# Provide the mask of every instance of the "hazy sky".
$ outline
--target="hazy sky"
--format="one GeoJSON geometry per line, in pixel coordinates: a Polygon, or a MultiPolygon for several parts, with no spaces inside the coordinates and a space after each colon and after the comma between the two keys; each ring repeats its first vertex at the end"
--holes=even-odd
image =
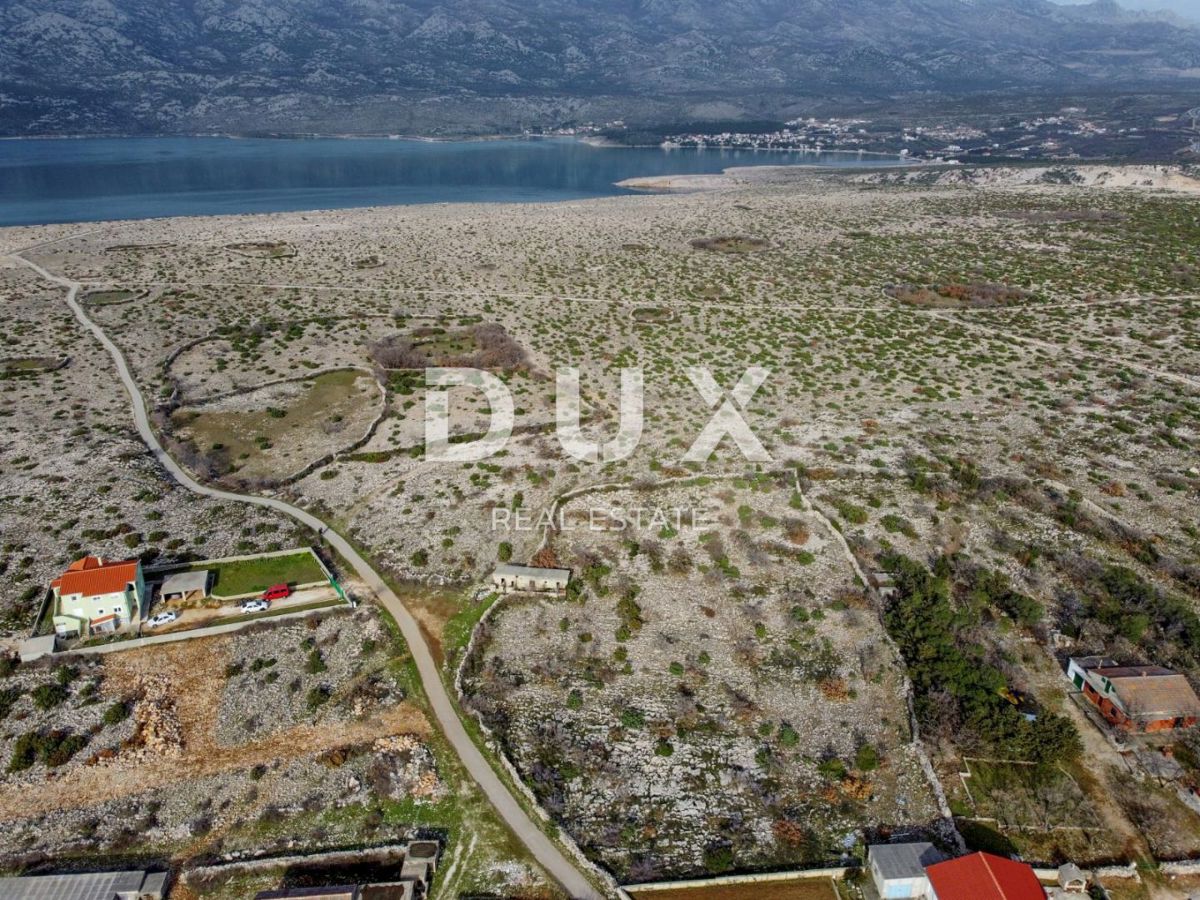
{"type": "MultiPolygon", "coordinates": [[[[1121,5],[1130,9],[1165,9],[1173,11],[1179,14],[1193,19],[1200,20],[1200,0],[1117,0],[1121,5]]],[[[1087,0],[1055,0],[1061,3],[1072,3],[1087,2],[1087,0]]]]}

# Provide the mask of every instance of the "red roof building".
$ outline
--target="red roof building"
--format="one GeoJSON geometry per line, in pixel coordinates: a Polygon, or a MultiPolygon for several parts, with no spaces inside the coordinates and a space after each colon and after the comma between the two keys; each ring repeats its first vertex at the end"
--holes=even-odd
{"type": "Polygon", "coordinates": [[[1030,866],[988,853],[980,852],[956,859],[936,864],[927,868],[926,873],[937,900],[1046,900],[1047,895],[1030,866]]]}
{"type": "Polygon", "coordinates": [[[99,557],[86,556],[70,564],[64,575],[50,583],[52,587],[56,588],[60,597],[78,595],[86,598],[126,591],[126,587],[137,582],[139,574],[139,560],[108,562],[99,557]]]}
{"type": "Polygon", "coordinates": [[[147,595],[142,567],[138,560],[108,561],[96,556],[86,556],[73,562],[62,576],[52,582],[55,606],[53,620],[55,630],[60,636],[85,635],[90,631],[112,632],[128,626],[139,612],[147,595]]]}

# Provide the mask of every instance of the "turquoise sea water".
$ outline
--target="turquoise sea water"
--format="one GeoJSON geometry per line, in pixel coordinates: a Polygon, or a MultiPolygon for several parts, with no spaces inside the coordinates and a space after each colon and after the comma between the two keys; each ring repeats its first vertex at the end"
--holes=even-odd
{"type": "Polygon", "coordinates": [[[571,139],[440,142],[378,139],[254,139],[167,137],[12,140],[0,141],[0,225],[264,212],[443,202],[522,202],[579,199],[628,193],[613,184],[629,177],[719,172],[728,166],[797,164],[832,166],[883,166],[899,164],[899,159],[838,153],[597,147],[571,139]]]}

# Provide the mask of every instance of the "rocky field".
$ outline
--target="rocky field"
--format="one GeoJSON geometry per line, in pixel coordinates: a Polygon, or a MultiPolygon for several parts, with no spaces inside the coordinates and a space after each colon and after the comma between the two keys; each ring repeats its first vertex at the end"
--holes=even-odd
{"type": "MultiPolygon", "coordinates": [[[[30,258],[101,293],[89,309],[127,354],[163,431],[199,475],[238,480],[236,468],[213,468],[216,439],[188,442],[186,409],[237,390],[223,414],[267,408],[265,423],[228,462],[349,534],[400,588],[453,674],[464,657],[466,698],[538,799],[592,859],[625,878],[837,861],[868,833],[948,833],[938,790],[970,844],[1013,850],[1043,862],[1179,857],[1200,849],[1200,822],[1172,790],[1140,794],[1127,764],[1071,699],[1059,656],[1098,652],[1200,675],[1199,324],[1196,199],[1178,188],[1182,172],[1112,176],[1062,167],[1053,171],[902,178],[798,170],[739,177],[710,192],[517,207],[420,207],[103,225],[29,252],[30,258]],[[518,428],[503,452],[479,461],[430,460],[422,449],[425,361],[484,368],[512,391],[518,428]],[[556,369],[579,368],[592,438],[615,433],[622,367],[640,367],[646,384],[642,440],[627,459],[591,463],[565,455],[552,430],[556,369]],[[966,759],[1016,759],[1054,776],[1016,785],[1051,804],[1039,827],[985,821],[1004,795],[976,798],[959,790],[966,759]],[[759,389],[735,404],[770,458],[749,462],[728,438],[702,459],[684,457],[717,408],[686,371],[703,365],[727,392],[751,365],[770,371],[759,389]],[[487,577],[498,560],[570,566],[568,595],[487,598],[487,577]],[[591,516],[637,506],[687,509],[685,521],[589,530],[591,516]],[[360,372],[305,412],[305,384],[330,368],[360,372]],[[1089,824],[1070,831],[1048,826],[1073,809],[1089,824]],[[364,444],[343,445],[383,411],[364,444]],[[308,435],[279,454],[291,427],[308,435]],[[910,690],[920,743],[907,715],[910,690]]],[[[284,543],[288,528],[270,518],[177,497],[128,431],[128,411],[102,357],[65,316],[59,295],[24,270],[4,268],[5,300],[25,344],[0,383],[0,411],[14,427],[0,441],[6,601],[15,627],[34,615],[38,588],[78,549],[164,555],[284,543]]],[[[229,686],[251,686],[292,729],[373,704],[401,710],[394,687],[357,672],[341,648],[363,641],[327,624],[272,647],[231,650],[229,686]],[[329,702],[307,705],[326,677],[329,702]]],[[[235,693],[220,699],[220,746],[278,740],[272,724],[235,693]]],[[[451,433],[464,444],[489,424],[483,393],[470,385],[450,391],[451,433]]],[[[1193,736],[1172,737],[1185,788],[1200,778],[1193,736]]],[[[95,732],[99,745],[123,742],[120,723],[95,732]]],[[[40,236],[37,229],[8,233],[10,247],[40,236]]]]}

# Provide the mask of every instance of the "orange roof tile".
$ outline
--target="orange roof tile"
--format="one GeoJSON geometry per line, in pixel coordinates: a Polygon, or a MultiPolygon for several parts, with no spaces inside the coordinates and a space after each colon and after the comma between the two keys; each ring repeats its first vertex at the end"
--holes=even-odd
{"type": "Polygon", "coordinates": [[[930,866],[926,871],[938,900],[1046,900],[1046,893],[1030,866],[983,852],[930,866]]]}
{"type": "Polygon", "coordinates": [[[136,581],[139,562],[135,560],[116,562],[105,562],[98,557],[87,556],[71,564],[65,574],[56,582],[61,596],[79,594],[88,597],[125,591],[127,585],[136,581]]]}

